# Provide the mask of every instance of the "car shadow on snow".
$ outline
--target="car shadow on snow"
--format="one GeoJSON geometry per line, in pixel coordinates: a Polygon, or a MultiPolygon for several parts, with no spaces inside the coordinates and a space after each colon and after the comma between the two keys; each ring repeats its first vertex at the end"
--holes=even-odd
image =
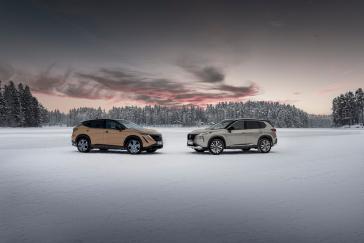
{"type": "MultiPolygon", "coordinates": [[[[92,150],[86,153],[81,153],[78,151],[76,150],[72,152],[74,152],[82,154],[121,154],[132,155],[125,150],[113,150],[103,151],[95,149],[96,150],[92,150]]],[[[162,152],[157,151],[153,153],[149,153],[145,151],[143,151],[139,154],[134,155],[132,156],[145,155],[160,155],[164,153],[160,153],[162,152]]]]}
{"type": "MultiPolygon", "coordinates": [[[[224,151],[220,154],[218,155],[226,155],[243,154],[263,154],[261,155],[267,154],[276,153],[275,151],[271,151],[268,153],[262,153],[257,150],[244,151],[238,150],[227,150],[229,151],[224,151]]],[[[212,155],[209,151],[201,152],[190,151],[189,154],[204,155],[212,155]]]]}

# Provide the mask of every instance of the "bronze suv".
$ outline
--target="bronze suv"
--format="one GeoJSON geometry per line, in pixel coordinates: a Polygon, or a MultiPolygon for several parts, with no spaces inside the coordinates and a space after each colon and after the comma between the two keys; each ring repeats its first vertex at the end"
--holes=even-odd
{"type": "Polygon", "coordinates": [[[151,129],[145,129],[131,122],[125,120],[103,119],[99,119],[95,120],[84,121],[73,129],[72,138],[72,145],[76,146],[80,152],[88,152],[92,149],[96,148],[105,151],[109,149],[126,149],[131,154],[138,154],[144,151],[152,153],[163,147],[162,135],[156,131],[151,129]]]}

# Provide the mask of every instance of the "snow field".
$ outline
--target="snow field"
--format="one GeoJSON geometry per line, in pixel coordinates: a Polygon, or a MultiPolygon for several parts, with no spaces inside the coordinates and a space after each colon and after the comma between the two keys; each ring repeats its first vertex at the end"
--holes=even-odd
{"type": "Polygon", "coordinates": [[[189,128],[157,128],[163,135],[165,144],[163,149],[154,154],[130,155],[123,151],[80,153],[70,143],[71,128],[33,128],[29,129],[0,129],[0,242],[364,242],[364,129],[278,129],[278,143],[269,154],[261,154],[254,151],[244,153],[238,150],[227,151],[221,155],[199,154],[186,147],[186,138],[189,128]]]}

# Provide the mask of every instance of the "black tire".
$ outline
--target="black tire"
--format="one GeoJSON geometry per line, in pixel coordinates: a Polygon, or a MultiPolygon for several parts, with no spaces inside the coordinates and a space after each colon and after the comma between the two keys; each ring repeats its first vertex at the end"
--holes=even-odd
{"type": "Polygon", "coordinates": [[[153,153],[157,151],[158,150],[154,148],[152,149],[147,149],[146,152],[149,153],[153,153]]]}
{"type": "Polygon", "coordinates": [[[196,152],[201,153],[205,152],[205,149],[194,149],[196,152]]]}
{"type": "Polygon", "coordinates": [[[91,145],[90,140],[86,137],[81,137],[77,139],[77,148],[79,152],[85,153],[90,151],[91,149],[91,145]]]}
{"type": "Polygon", "coordinates": [[[246,152],[250,151],[250,148],[244,148],[242,149],[245,153],[246,152]]]}
{"type": "Polygon", "coordinates": [[[222,153],[224,149],[225,145],[223,140],[219,138],[215,138],[211,140],[209,144],[208,148],[211,154],[216,155],[218,155],[222,153]]]}
{"type": "Polygon", "coordinates": [[[270,139],[264,137],[264,138],[259,139],[258,144],[258,148],[259,152],[264,153],[269,153],[271,149],[272,145],[272,141],[271,143],[270,139]]]}
{"type": "Polygon", "coordinates": [[[140,154],[142,150],[142,143],[140,139],[136,138],[131,138],[127,140],[126,144],[126,148],[129,154],[140,154]]]}

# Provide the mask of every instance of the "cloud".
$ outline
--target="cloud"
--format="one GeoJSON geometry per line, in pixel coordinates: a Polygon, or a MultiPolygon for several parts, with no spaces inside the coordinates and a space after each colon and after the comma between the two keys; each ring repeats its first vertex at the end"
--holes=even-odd
{"type": "Polygon", "coordinates": [[[15,74],[15,70],[14,69],[11,65],[5,63],[1,63],[0,61],[0,80],[3,81],[9,81],[14,74],[15,74]]]}
{"type": "Polygon", "coordinates": [[[52,73],[52,69],[54,68],[55,64],[51,64],[45,71],[41,72],[37,75],[36,74],[35,78],[30,81],[30,85],[33,91],[48,94],[53,94],[57,92],[57,91],[61,91],[63,90],[58,90],[65,84],[67,80],[70,76],[72,72],[71,70],[66,70],[63,74],[59,75],[52,73]]]}
{"type": "Polygon", "coordinates": [[[203,66],[201,67],[197,65],[189,64],[187,64],[182,62],[177,65],[186,71],[194,75],[194,76],[199,82],[212,83],[219,83],[223,82],[225,78],[225,74],[223,73],[222,69],[219,68],[214,66],[203,66]]]}
{"type": "Polygon", "coordinates": [[[320,95],[325,95],[333,93],[337,93],[338,91],[347,89],[349,83],[352,83],[349,81],[341,81],[339,82],[335,82],[322,87],[322,88],[318,90],[317,94],[320,95]]]}
{"type": "Polygon", "coordinates": [[[54,66],[52,64],[47,70],[39,74],[30,83],[32,90],[36,92],[61,96],[78,98],[95,99],[108,99],[118,101],[123,101],[127,100],[147,104],[171,105],[216,103],[223,100],[240,99],[258,94],[259,88],[255,83],[251,83],[245,86],[233,86],[223,83],[223,78],[218,75],[223,72],[216,72],[217,69],[201,69],[197,76],[206,78],[202,81],[203,87],[196,85],[196,82],[182,82],[163,77],[156,76],[152,74],[126,69],[119,69],[101,68],[95,72],[88,72],[67,70],[66,72],[59,74],[54,74],[52,70],[54,66]],[[215,80],[212,82],[204,82],[208,80],[215,80]]]}

